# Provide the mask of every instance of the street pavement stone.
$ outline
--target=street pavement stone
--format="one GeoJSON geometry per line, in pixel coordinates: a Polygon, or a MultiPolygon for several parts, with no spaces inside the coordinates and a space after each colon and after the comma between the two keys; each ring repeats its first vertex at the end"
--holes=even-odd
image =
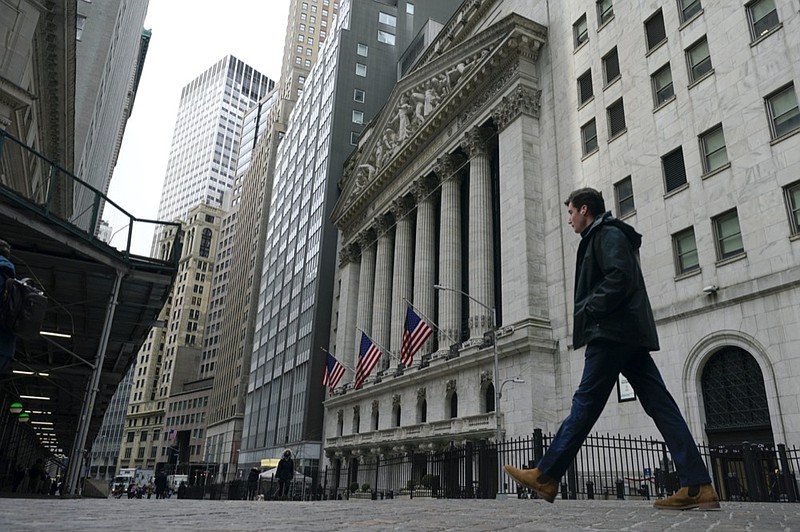
{"type": "Polygon", "coordinates": [[[721,511],[672,511],[654,510],[649,501],[557,501],[552,505],[541,501],[521,499],[493,500],[444,500],[428,499],[371,501],[366,500],[301,502],[180,500],[116,499],[0,498],[0,531],[85,531],[104,530],[137,531],[244,531],[267,530],[328,531],[542,531],[546,530],[697,531],[783,531],[800,530],[800,504],[784,503],[722,503],[721,511]]]}

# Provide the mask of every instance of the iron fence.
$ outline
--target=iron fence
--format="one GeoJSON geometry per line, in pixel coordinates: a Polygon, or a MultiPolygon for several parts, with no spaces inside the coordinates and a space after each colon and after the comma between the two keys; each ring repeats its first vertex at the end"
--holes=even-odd
{"type": "MultiPolygon", "coordinates": [[[[498,491],[497,461],[531,469],[546,451],[554,436],[538,429],[530,436],[506,440],[497,445],[489,441],[471,442],[458,446],[452,442],[444,448],[424,452],[355,456],[347,460],[338,459],[320,475],[320,498],[370,498],[374,499],[427,497],[442,498],[494,498],[498,493],[525,498],[534,496],[530,491],[519,487],[503,471],[498,491]]],[[[665,442],[651,438],[606,434],[594,434],[589,436],[561,482],[560,494],[563,499],[650,499],[667,497],[679,489],[678,477],[665,442]]],[[[739,445],[713,446],[701,444],[699,448],[722,500],[731,501],[799,502],[800,498],[796,474],[800,466],[800,451],[795,447],[744,443],[739,445]]]]}

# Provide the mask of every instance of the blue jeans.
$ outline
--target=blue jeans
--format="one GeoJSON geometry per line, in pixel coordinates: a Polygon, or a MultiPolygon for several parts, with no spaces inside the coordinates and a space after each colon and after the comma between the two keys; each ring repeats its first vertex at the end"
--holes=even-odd
{"type": "Polygon", "coordinates": [[[586,347],[584,372],[580,384],[573,397],[570,414],[562,423],[545,454],[536,466],[546,475],[555,480],[560,479],[572,463],[579,450],[601,413],[621,373],[628,379],[646,413],[652,418],[665,441],[676,467],[681,486],[707,484],[711,482],[708,472],[687,425],[674,400],[667,388],[649,352],[639,347],[609,342],[596,342],[586,347]]]}

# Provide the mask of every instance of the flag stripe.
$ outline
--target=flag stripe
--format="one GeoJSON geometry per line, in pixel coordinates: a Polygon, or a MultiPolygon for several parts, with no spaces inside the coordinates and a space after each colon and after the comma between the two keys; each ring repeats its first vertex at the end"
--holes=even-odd
{"type": "Polygon", "coordinates": [[[345,373],[346,369],[331,353],[326,353],[327,356],[326,365],[324,369],[322,384],[332,389],[336,388],[339,382],[345,373]]]}

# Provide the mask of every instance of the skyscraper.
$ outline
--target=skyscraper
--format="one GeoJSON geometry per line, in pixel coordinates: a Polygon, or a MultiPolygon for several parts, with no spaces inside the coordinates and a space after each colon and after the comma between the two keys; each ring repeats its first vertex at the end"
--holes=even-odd
{"type": "Polygon", "coordinates": [[[287,445],[295,451],[297,465],[312,473],[321,453],[323,387],[320,383],[325,359],[318,347],[326,345],[331,333],[331,304],[335,289],[333,281],[336,253],[336,232],[330,220],[344,160],[357,143],[361,128],[379,111],[396,80],[399,59],[416,34],[428,23],[429,17],[446,21],[460,2],[456,1],[416,5],[402,1],[392,5],[363,0],[341,2],[337,23],[307,79],[278,151],[263,259],[256,312],[239,465],[240,469],[259,464],[262,459],[276,458],[287,445]]]}
{"type": "Polygon", "coordinates": [[[203,361],[206,373],[213,367],[214,387],[209,405],[206,438],[207,462],[218,465],[218,480],[233,478],[236,472],[244,411],[244,397],[247,387],[258,291],[255,287],[261,276],[265,232],[271,199],[277,150],[286,130],[288,121],[298,97],[303,91],[308,73],[328,35],[328,30],[337,12],[338,1],[321,0],[299,1],[293,0],[289,11],[280,87],[255,110],[253,129],[244,128],[242,150],[252,150],[250,155],[241,154],[244,164],[239,167],[231,198],[231,207],[223,220],[221,241],[212,285],[209,322],[203,361]],[[268,111],[265,121],[261,115],[263,111],[268,111]]]}
{"type": "Polygon", "coordinates": [[[234,179],[237,163],[240,129],[245,112],[253,107],[274,85],[274,81],[229,54],[183,88],[158,211],[158,219],[170,220],[184,216],[194,206],[203,203],[217,207],[222,207],[224,194],[229,191],[234,179]]]}

